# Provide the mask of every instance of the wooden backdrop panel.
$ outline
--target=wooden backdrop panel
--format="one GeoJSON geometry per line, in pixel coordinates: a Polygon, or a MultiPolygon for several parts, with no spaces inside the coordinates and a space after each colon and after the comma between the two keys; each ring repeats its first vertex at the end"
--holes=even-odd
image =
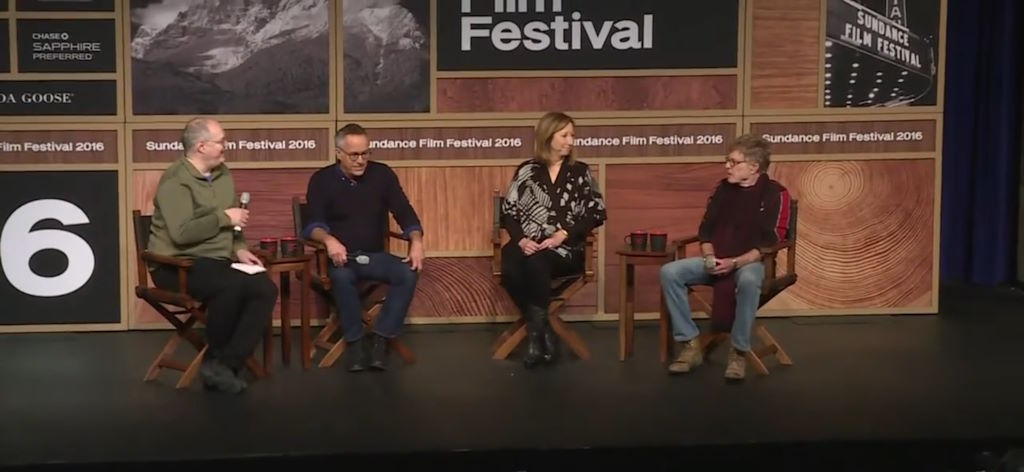
{"type": "Polygon", "coordinates": [[[113,129],[106,130],[100,129],[88,130],[57,129],[53,130],[0,130],[0,165],[7,164],[109,164],[118,162],[118,149],[120,145],[118,131],[113,129]]]}
{"type": "Polygon", "coordinates": [[[754,109],[770,109],[817,108],[819,96],[820,26],[820,10],[824,2],[817,0],[751,0],[753,18],[750,63],[750,106],[754,109]]]}
{"type": "Polygon", "coordinates": [[[543,112],[551,110],[590,111],[696,110],[732,110],[737,108],[737,92],[738,80],[735,75],[717,76],[597,77],[561,77],[545,78],[527,77],[505,78],[445,78],[437,80],[437,110],[442,113],[463,112],[543,112]]]}
{"type": "Polygon", "coordinates": [[[772,143],[773,155],[860,153],[897,153],[934,151],[936,147],[936,133],[938,124],[936,120],[881,120],[877,121],[846,121],[750,123],[751,134],[764,136],[772,143]]]}
{"type": "MultiPolygon", "coordinates": [[[[724,177],[724,164],[712,163],[689,164],[607,165],[606,187],[609,219],[606,230],[605,289],[605,313],[619,313],[620,266],[616,250],[623,248],[626,235],[632,231],[666,231],[670,241],[695,234],[711,191],[717,181],[724,177]]],[[[659,300],[658,265],[640,265],[636,269],[637,296],[634,309],[639,312],[657,311],[659,300]]]]}
{"type": "Polygon", "coordinates": [[[766,309],[783,310],[850,308],[929,308],[932,296],[935,183],[935,160],[790,162],[773,164],[771,175],[790,188],[796,198],[800,198],[797,259],[799,282],[767,305],[766,309]]]}
{"type": "MultiPolygon", "coordinates": [[[[788,187],[795,198],[800,198],[797,262],[799,282],[767,305],[766,309],[788,311],[867,308],[929,308],[932,295],[934,160],[783,162],[771,164],[770,175],[788,187]]],[[[696,233],[710,191],[725,172],[720,164],[610,165],[608,173],[609,216],[605,287],[606,313],[618,312],[619,268],[615,251],[629,230],[667,230],[670,240],[696,233]]],[[[637,269],[638,296],[635,308],[639,311],[657,311],[660,286],[656,266],[637,269]]]]}
{"type": "MultiPolygon", "coordinates": [[[[491,257],[453,258],[427,258],[408,315],[410,319],[451,318],[480,318],[518,315],[518,311],[507,293],[491,275],[491,257]]],[[[569,300],[563,313],[570,314],[596,314],[597,296],[596,284],[591,284],[569,300]]]]}
{"type": "MultiPolygon", "coordinates": [[[[258,162],[313,161],[322,160],[327,152],[334,147],[328,128],[242,128],[240,129],[226,129],[224,146],[225,154],[229,162],[258,162]]],[[[180,141],[182,132],[178,129],[133,129],[131,135],[132,162],[145,163],[171,162],[181,157],[182,153],[180,141]]]]}
{"type": "MultiPolygon", "coordinates": [[[[419,216],[424,228],[424,241],[427,252],[440,251],[490,251],[493,217],[492,191],[497,189],[504,194],[515,168],[508,166],[494,167],[442,167],[396,168],[395,171],[409,199],[419,216]]],[[[398,226],[392,221],[392,227],[397,230],[398,226]]]]}

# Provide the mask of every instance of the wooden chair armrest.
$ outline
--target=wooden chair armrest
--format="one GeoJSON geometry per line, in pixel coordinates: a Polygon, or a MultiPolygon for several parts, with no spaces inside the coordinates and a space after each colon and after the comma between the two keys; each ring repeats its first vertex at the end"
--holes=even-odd
{"type": "Polygon", "coordinates": [[[697,243],[701,240],[698,235],[691,235],[683,238],[674,240],[668,245],[667,250],[673,253],[675,258],[678,259],[682,258],[686,256],[686,247],[691,244],[697,243]]]}
{"type": "Polygon", "coordinates": [[[252,247],[248,249],[255,255],[262,260],[265,264],[273,261],[276,257],[276,255],[269,252],[269,251],[262,249],[258,247],[252,247]]]}
{"type": "Polygon", "coordinates": [[[310,247],[316,250],[325,250],[326,248],[324,244],[320,242],[312,240],[302,240],[302,243],[306,246],[310,247]]]}
{"type": "Polygon", "coordinates": [[[152,253],[148,251],[144,251],[141,256],[144,261],[165,265],[168,265],[180,268],[190,268],[193,264],[192,260],[160,255],[152,253]]]}
{"type": "Polygon", "coordinates": [[[700,241],[699,236],[697,235],[692,235],[681,239],[673,240],[670,245],[671,248],[680,249],[687,245],[695,243],[700,241]]]}
{"type": "Polygon", "coordinates": [[[778,253],[780,250],[789,248],[791,246],[791,242],[787,241],[782,241],[773,246],[762,247],[758,248],[759,252],[764,256],[774,255],[778,253]]]}

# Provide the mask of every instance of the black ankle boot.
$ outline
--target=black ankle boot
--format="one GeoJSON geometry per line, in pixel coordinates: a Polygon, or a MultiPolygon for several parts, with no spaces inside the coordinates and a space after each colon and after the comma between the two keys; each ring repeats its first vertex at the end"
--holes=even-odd
{"type": "Polygon", "coordinates": [[[368,362],[369,341],[362,337],[361,339],[347,343],[345,351],[348,366],[347,367],[348,371],[353,372],[359,372],[367,369],[368,362]]]}
{"type": "Polygon", "coordinates": [[[543,342],[543,319],[544,311],[538,307],[528,306],[524,314],[526,319],[527,339],[527,352],[524,358],[524,367],[531,368],[545,359],[545,352],[543,342]]]}
{"type": "Polygon", "coordinates": [[[528,342],[526,355],[525,355],[523,360],[525,368],[532,368],[543,360],[544,355],[542,343],[542,332],[528,328],[527,342],[528,342]]]}
{"type": "Polygon", "coordinates": [[[374,335],[372,343],[370,367],[377,370],[387,370],[387,363],[388,347],[389,339],[382,336],[374,335]]]}
{"type": "Polygon", "coordinates": [[[543,334],[544,353],[543,360],[547,363],[553,363],[557,358],[557,336],[547,319],[545,319],[543,334]]]}

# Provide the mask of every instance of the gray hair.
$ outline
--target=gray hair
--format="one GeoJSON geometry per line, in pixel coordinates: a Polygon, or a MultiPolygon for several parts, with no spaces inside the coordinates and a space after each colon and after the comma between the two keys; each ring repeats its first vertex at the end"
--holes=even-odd
{"type": "Polygon", "coordinates": [[[770,158],[772,151],[770,143],[762,137],[751,133],[747,133],[736,138],[731,147],[731,151],[738,151],[743,154],[745,161],[758,164],[758,172],[762,173],[766,173],[770,164],[770,158]]]}
{"type": "Polygon", "coordinates": [[[198,144],[203,141],[210,139],[212,136],[209,125],[212,120],[201,117],[190,119],[183,131],[181,141],[184,148],[184,153],[187,154],[193,152],[198,144]]]}
{"type": "Polygon", "coordinates": [[[347,124],[337,131],[334,139],[336,147],[340,147],[347,135],[357,135],[366,136],[367,132],[361,125],[354,123],[347,124]]]}

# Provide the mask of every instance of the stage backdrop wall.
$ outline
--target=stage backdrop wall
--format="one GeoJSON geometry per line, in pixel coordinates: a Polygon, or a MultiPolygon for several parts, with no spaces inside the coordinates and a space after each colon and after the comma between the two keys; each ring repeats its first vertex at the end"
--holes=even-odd
{"type": "MultiPolygon", "coordinates": [[[[184,121],[198,114],[220,118],[227,130],[227,157],[240,190],[252,193],[250,239],[293,235],[290,198],[304,195],[309,175],[332,162],[332,133],[347,122],[358,121],[371,130],[373,158],[393,166],[424,223],[428,260],[409,316],[412,323],[505,321],[515,316],[512,304],[490,276],[492,191],[505,191],[515,166],[531,155],[533,124],[547,110],[564,110],[576,118],[579,156],[593,169],[608,204],[608,223],[599,231],[598,280],[569,302],[570,319],[599,320],[617,317],[619,273],[615,251],[630,230],[665,230],[673,240],[694,233],[710,190],[723,175],[729,141],[742,132],[758,132],[776,144],[770,175],[785,184],[799,200],[798,283],[761,310],[761,316],[937,313],[945,0],[766,0],[593,2],[585,0],[287,0],[242,8],[241,3],[180,0],[17,1],[0,2],[0,202],[3,313],[0,331],[91,330],[166,327],[156,315],[134,299],[135,271],[131,210],[149,213],[160,172],[182,153],[178,138],[184,121]]],[[[654,318],[658,300],[657,268],[638,269],[638,312],[654,318]]]]}

